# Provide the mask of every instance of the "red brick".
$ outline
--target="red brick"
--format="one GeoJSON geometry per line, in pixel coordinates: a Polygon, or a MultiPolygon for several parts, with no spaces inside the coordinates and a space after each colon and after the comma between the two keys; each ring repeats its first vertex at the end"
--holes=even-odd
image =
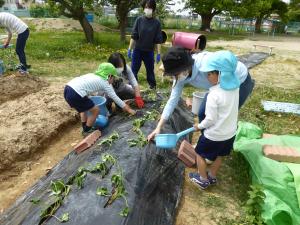
{"type": "Polygon", "coordinates": [[[277,136],[273,134],[263,133],[262,138],[270,138],[275,136],[277,136]]]}
{"type": "Polygon", "coordinates": [[[263,152],[265,156],[269,158],[274,160],[283,162],[300,163],[300,153],[296,150],[292,148],[288,147],[271,145],[264,145],[263,148],[263,152]]]}
{"type": "Polygon", "coordinates": [[[86,137],[78,144],[74,147],[74,149],[76,152],[78,154],[84,151],[93,145],[98,139],[101,135],[101,132],[98,130],[95,131],[86,137]]]}
{"type": "Polygon", "coordinates": [[[193,167],[196,163],[196,154],[194,148],[190,143],[185,140],[181,143],[178,153],[178,158],[188,167],[193,167]]]}

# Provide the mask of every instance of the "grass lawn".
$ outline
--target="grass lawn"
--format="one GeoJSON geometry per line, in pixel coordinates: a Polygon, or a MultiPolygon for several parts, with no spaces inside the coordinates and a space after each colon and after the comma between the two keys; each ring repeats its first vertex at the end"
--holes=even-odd
{"type": "MultiPolygon", "coordinates": [[[[60,79],[67,81],[73,77],[94,71],[100,63],[106,61],[112,52],[118,51],[126,55],[127,53],[128,42],[124,43],[120,42],[118,33],[95,33],[95,44],[89,44],[85,43],[84,35],[80,32],[62,32],[58,31],[52,32],[31,32],[26,49],[28,64],[32,64],[31,74],[51,80],[60,79]]],[[[295,115],[278,113],[264,112],[260,104],[261,99],[268,100],[281,101],[299,103],[300,93],[292,90],[287,90],[269,87],[261,85],[257,85],[252,95],[240,112],[239,119],[257,124],[267,133],[280,134],[291,134],[300,135],[300,117],[295,115]]],[[[248,174],[247,164],[239,154],[234,153],[224,161],[224,172],[220,178],[226,182],[226,187],[220,189],[220,195],[225,195],[236,201],[241,208],[247,199],[250,180],[248,174]]],[[[225,212],[226,206],[222,199],[203,193],[201,196],[201,201],[206,203],[206,207],[221,207],[225,212]]],[[[219,39],[226,40],[241,39],[245,37],[241,36],[232,36],[222,33],[207,34],[209,40],[219,39]]],[[[158,88],[170,90],[171,83],[166,79],[162,81],[161,76],[157,76],[158,88]]],[[[144,89],[148,87],[145,76],[145,70],[143,65],[139,76],[139,82],[144,89]]],[[[187,87],[184,91],[184,96],[191,96],[195,89],[191,87],[187,87]]],[[[223,222],[217,224],[233,224],[229,221],[224,219],[223,222]]],[[[219,50],[220,48],[211,48],[207,50],[219,50]]],[[[156,74],[159,74],[158,69],[156,65],[156,74]]],[[[162,52],[166,51],[165,47],[162,52]]],[[[5,52],[0,53],[5,55],[5,52]]],[[[200,192],[196,192],[195,195],[200,192]]]]}

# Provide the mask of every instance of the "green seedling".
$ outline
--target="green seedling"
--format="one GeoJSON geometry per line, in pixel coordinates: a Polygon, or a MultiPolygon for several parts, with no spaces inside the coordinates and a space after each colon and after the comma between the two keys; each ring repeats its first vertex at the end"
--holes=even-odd
{"type": "Polygon", "coordinates": [[[148,142],[146,138],[140,129],[138,129],[134,130],[138,133],[138,138],[136,139],[128,139],[129,148],[130,147],[134,147],[136,146],[140,148],[145,147],[143,146],[147,145],[148,142]]]}
{"type": "Polygon", "coordinates": [[[51,217],[55,217],[57,219],[62,222],[64,222],[54,216],[55,213],[62,204],[64,198],[69,194],[70,190],[70,185],[66,185],[63,180],[57,180],[55,181],[51,181],[51,185],[50,183],[51,188],[51,192],[50,196],[55,196],[55,201],[51,204],[44,210],[42,210],[40,216],[40,220],[39,225],[41,224],[49,218],[51,217]]]}
{"type": "Polygon", "coordinates": [[[102,160],[103,162],[107,162],[113,165],[114,164],[116,163],[116,160],[112,155],[108,154],[103,154],[102,156],[102,160]]]}
{"type": "Polygon", "coordinates": [[[31,199],[30,201],[31,203],[36,205],[40,203],[40,199],[31,199]]]}
{"type": "Polygon", "coordinates": [[[70,190],[70,186],[69,185],[65,185],[64,182],[65,181],[59,180],[55,181],[51,181],[51,195],[60,196],[67,196],[70,190]]]}
{"type": "Polygon", "coordinates": [[[156,110],[155,109],[151,111],[147,111],[145,116],[143,117],[147,120],[156,120],[158,116],[160,113],[156,110]]]}
{"type": "Polygon", "coordinates": [[[58,220],[63,223],[64,222],[68,222],[69,220],[69,213],[64,213],[60,219],[58,220]]]}
{"type": "Polygon", "coordinates": [[[65,213],[60,217],[62,218],[59,218],[54,215],[51,216],[53,217],[57,220],[62,223],[70,221],[69,220],[69,213],[65,213]]]}
{"type": "Polygon", "coordinates": [[[146,121],[145,118],[138,118],[140,119],[135,119],[133,122],[134,129],[137,128],[138,129],[142,127],[146,121]]]}
{"type": "Polygon", "coordinates": [[[126,196],[125,186],[123,182],[122,170],[120,169],[119,168],[120,173],[118,174],[113,174],[111,178],[112,188],[111,192],[109,193],[108,189],[103,187],[97,189],[97,193],[98,195],[108,197],[109,195],[109,198],[105,204],[104,207],[105,208],[110,205],[117,199],[121,197],[125,200],[125,204],[126,204],[125,208],[119,213],[121,216],[127,217],[129,213],[130,210],[128,204],[126,196]]]}
{"type": "Polygon", "coordinates": [[[128,216],[130,210],[129,207],[126,206],[120,213],[121,216],[126,217],[128,216]]]}
{"type": "Polygon", "coordinates": [[[111,182],[114,187],[118,187],[118,186],[122,185],[122,179],[121,175],[117,174],[114,174],[111,178],[111,182]]]}
{"type": "Polygon", "coordinates": [[[107,163],[102,162],[101,163],[97,163],[93,169],[92,168],[91,173],[100,173],[103,179],[109,172],[111,167],[111,166],[109,167],[105,164],[107,163]]]}
{"type": "Polygon", "coordinates": [[[144,96],[144,98],[148,100],[149,101],[155,101],[157,100],[157,96],[156,92],[150,89],[148,89],[143,92],[144,96]]]}
{"type": "Polygon", "coordinates": [[[63,198],[61,197],[57,197],[55,201],[51,204],[44,210],[41,211],[39,225],[43,224],[45,221],[51,217],[53,217],[58,218],[54,216],[55,213],[62,204],[63,200],[63,198]]]}
{"type": "Polygon", "coordinates": [[[98,145],[108,145],[110,148],[111,146],[115,141],[119,139],[119,135],[115,130],[109,137],[101,141],[98,145]]]}
{"type": "Polygon", "coordinates": [[[74,183],[74,182],[76,183],[79,188],[79,189],[83,188],[83,183],[85,176],[86,178],[87,172],[91,172],[90,171],[83,167],[79,167],[78,171],[77,172],[74,176],[69,177],[69,178],[66,184],[69,185],[75,184],[74,183]]]}
{"type": "Polygon", "coordinates": [[[77,185],[79,189],[82,189],[84,185],[84,180],[87,174],[88,173],[84,172],[82,174],[75,177],[75,180],[74,180],[77,185]]]}
{"type": "Polygon", "coordinates": [[[97,188],[96,194],[102,196],[106,196],[106,197],[110,196],[110,194],[107,188],[101,187],[102,188],[97,188]]]}

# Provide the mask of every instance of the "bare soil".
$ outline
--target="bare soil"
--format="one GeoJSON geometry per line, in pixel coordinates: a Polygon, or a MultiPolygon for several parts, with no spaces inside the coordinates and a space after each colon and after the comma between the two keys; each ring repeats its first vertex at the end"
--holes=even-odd
{"type": "MultiPolygon", "coordinates": [[[[76,20],[65,18],[24,18],[24,22],[25,22],[34,27],[35,30],[55,30],[74,31],[82,31],[82,28],[78,20],[76,20]]],[[[91,23],[92,27],[93,27],[94,31],[99,32],[106,30],[112,30],[108,28],[95,23],[91,23]]]]}
{"type": "Polygon", "coordinates": [[[72,148],[69,143],[79,142],[82,138],[78,126],[78,118],[77,113],[68,106],[63,97],[63,88],[64,82],[56,82],[49,84],[45,80],[39,79],[30,75],[24,76],[14,75],[0,77],[0,95],[1,99],[0,110],[0,180],[0,213],[14,202],[21,194],[38,180],[41,176],[45,174],[45,167],[50,168],[63,158],[72,148]],[[56,142],[60,144],[51,149],[51,145],[56,144],[56,142]],[[64,136],[66,133],[66,128],[68,136],[64,136]],[[58,139],[62,140],[61,144],[58,139]]]}
{"type": "Polygon", "coordinates": [[[0,86],[1,84],[0,93],[0,104],[1,104],[9,100],[13,100],[20,97],[24,97],[29,94],[34,93],[49,85],[48,83],[38,78],[33,76],[28,76],[13,75],[9,76],[0,78],[0,86]]]}

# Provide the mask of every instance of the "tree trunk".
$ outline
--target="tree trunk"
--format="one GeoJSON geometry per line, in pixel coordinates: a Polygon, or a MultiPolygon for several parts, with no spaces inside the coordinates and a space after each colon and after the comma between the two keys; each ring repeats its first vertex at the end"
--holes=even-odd
{"type": "Polygon", "coordinates": [[[94,39],[93,30],[93,28],[88,21],[85,16],[84,16],[80,18],[79,21],[82,27],[85,34],[86,39],[88,43],[93,43],[94,39]]]}
{"type": "Polygon", "coordinates": [[[211,29],[210,27],[213,16],[212,14],[201,14],[202,23],[201,24],[200,30],[205,31],[210,31],[211,29]]]}
{"type": "Polygon", "coordinates": [[[120,24],[120,40],[124,42],[125,42],[126,38],[126,34],[127,20],[127,15],[125,15],[125,18],[121,19],[120,24]]]}
{"type": "Polygon", "coordinates": [[[126,1],[121,1],[120,4],[117,5],[116,10],[116,16],[118,20],[119,24],[120,34],[120,40],[123,42],[125,42],[126,38],[126,30],[128,19],[127,17],[128,13],[128,2],[126,1]]]}
{"type": "Polygon", "coordinates": [[[255,33],[261,33],[261,28],[262,18],[256,18],[255,27],[255,33]]]}

